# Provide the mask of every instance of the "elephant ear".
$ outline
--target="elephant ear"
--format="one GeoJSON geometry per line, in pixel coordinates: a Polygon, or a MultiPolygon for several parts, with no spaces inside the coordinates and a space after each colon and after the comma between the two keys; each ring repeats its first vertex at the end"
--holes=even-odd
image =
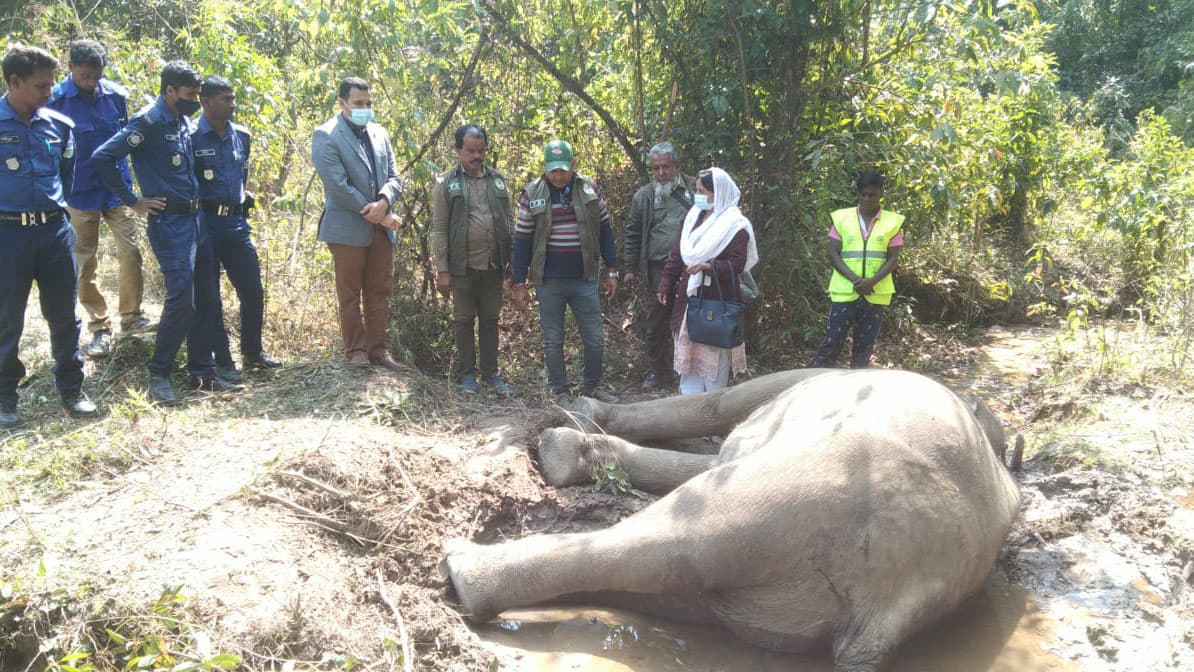
{"type": "Polygon", "coordinates": [[[1001,422],[989,408],[979,398],[968,395],[962,395],[961,397],[988,439],[993,450],[999,458],[1001,463],[1005,463],[1008,440],[1006,433],[1001,422]]]}

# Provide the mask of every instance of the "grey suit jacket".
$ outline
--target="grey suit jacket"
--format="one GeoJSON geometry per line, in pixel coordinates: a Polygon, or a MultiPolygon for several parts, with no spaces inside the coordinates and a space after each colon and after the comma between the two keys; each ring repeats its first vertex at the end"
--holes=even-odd
{"type": "MultiPolygon", "coordinates": [[[[364,148],[342,114],[338,114],[314,130],[312,138],[312,160],[323,184],[326,202],[318,228],[318,241],[361,247],[368,247],[373,239],[374,225],[366,221],[360,214],[360,210],[383,194],[393,207],[402,191],[402,187],[388,135],[383,127],[371,122],[366,127],[374,152],[374,157],[367,157],[364,148]],[[373,182],[367,163],[370,159],[378,176],[379,192],[374,193],[373,182]]],[[[392,244],[396,241],[395,233],[387,228],[386,233],[392,244]]]]}

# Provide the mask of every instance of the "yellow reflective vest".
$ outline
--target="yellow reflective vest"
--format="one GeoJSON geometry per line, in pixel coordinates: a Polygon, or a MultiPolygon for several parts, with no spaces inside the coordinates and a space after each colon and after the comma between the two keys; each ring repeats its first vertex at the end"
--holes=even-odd
{"type": "MultiPolygon", "coordinates": [[[[859,277],[865,278],[874,276],[887,260],[888,244],[899,232],[905,218],[898,213],[882,210],[867,239],[863,238],[856,208],[846,208],[832,212],[831,217],[835,228],[842,239],[842,259],[845,265],[859,277]]],[[[859,297],[850,280],[835,269],[829,284],[828,290],[832,302],[851,302],[859,297]]],[[[891,273],[876,283],[871,294],[864,296],[869,303],[880,305],[889,305],[895,289],[891,273]]]]}

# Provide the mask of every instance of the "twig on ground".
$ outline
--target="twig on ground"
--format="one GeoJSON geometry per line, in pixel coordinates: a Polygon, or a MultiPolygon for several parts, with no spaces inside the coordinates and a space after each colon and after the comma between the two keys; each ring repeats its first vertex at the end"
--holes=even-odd
{"type": "Polygon", "coordinates": [[[396,460],[392,450],[389,450],[391,459],[397,468],[411,496],[409,502],[399,514],[393,525],[384,533],[376,543],[379,546],[387,542],[390,537],[403,522],[406,518],[422,501],[421,495],[399,462],[396,460]]]}
{"type": "Polygon", "coordinates": [[[304,517],[306,522],[346,535],[363,545],[367,542],[375,545],[379,542],[361,537],[352,532],[350,526],[299,504],[256,488],[250,488],[251,492],[264,499],[279,504],[300,514],[304,517]]]}
{"type": "Polygon", "coordinates": [[[403,655],[403,664],[404,672],[412,672],[413,666],[408,637],[404,621],[398,609],[388,596],[385,590],[382,574],[380,569],[376,569],[376,574],[380,598],[389,608],[397,621],[403,655]]]}
{"type": "Polygon", "coordinates": [[[284,470],[277,472],[281,475],[290,477],[305,483],[343,500],[351,500],[358,499],[356,495],[350,493],[346,493],[330,485],[301,473],[296,471],[284,470]]]}

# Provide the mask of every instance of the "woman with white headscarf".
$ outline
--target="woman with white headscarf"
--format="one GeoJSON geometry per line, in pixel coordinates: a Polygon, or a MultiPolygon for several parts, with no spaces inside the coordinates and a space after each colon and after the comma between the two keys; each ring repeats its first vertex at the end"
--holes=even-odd
{"type": "Polygon", "coordinates": [[[687,213],[678,238],[665,265],[656,296],[661,303],[666,303],[669,296],[675,295],[672,323],[675,345],[674,367],[680,378],[680,395],[712,391],[726,386],[731,372],[737,374],[746,368],[745,344],[729,349],[692,342],[689,338],[685,318],[690,297],[718,298],[718,284],[725,301],[740,301],[737,279],[757,263],[758,253],[753,227],[737,207],[741,193],[731,177],[721,168],[712,168],[698,173],[693,205],[687,213]]]}

